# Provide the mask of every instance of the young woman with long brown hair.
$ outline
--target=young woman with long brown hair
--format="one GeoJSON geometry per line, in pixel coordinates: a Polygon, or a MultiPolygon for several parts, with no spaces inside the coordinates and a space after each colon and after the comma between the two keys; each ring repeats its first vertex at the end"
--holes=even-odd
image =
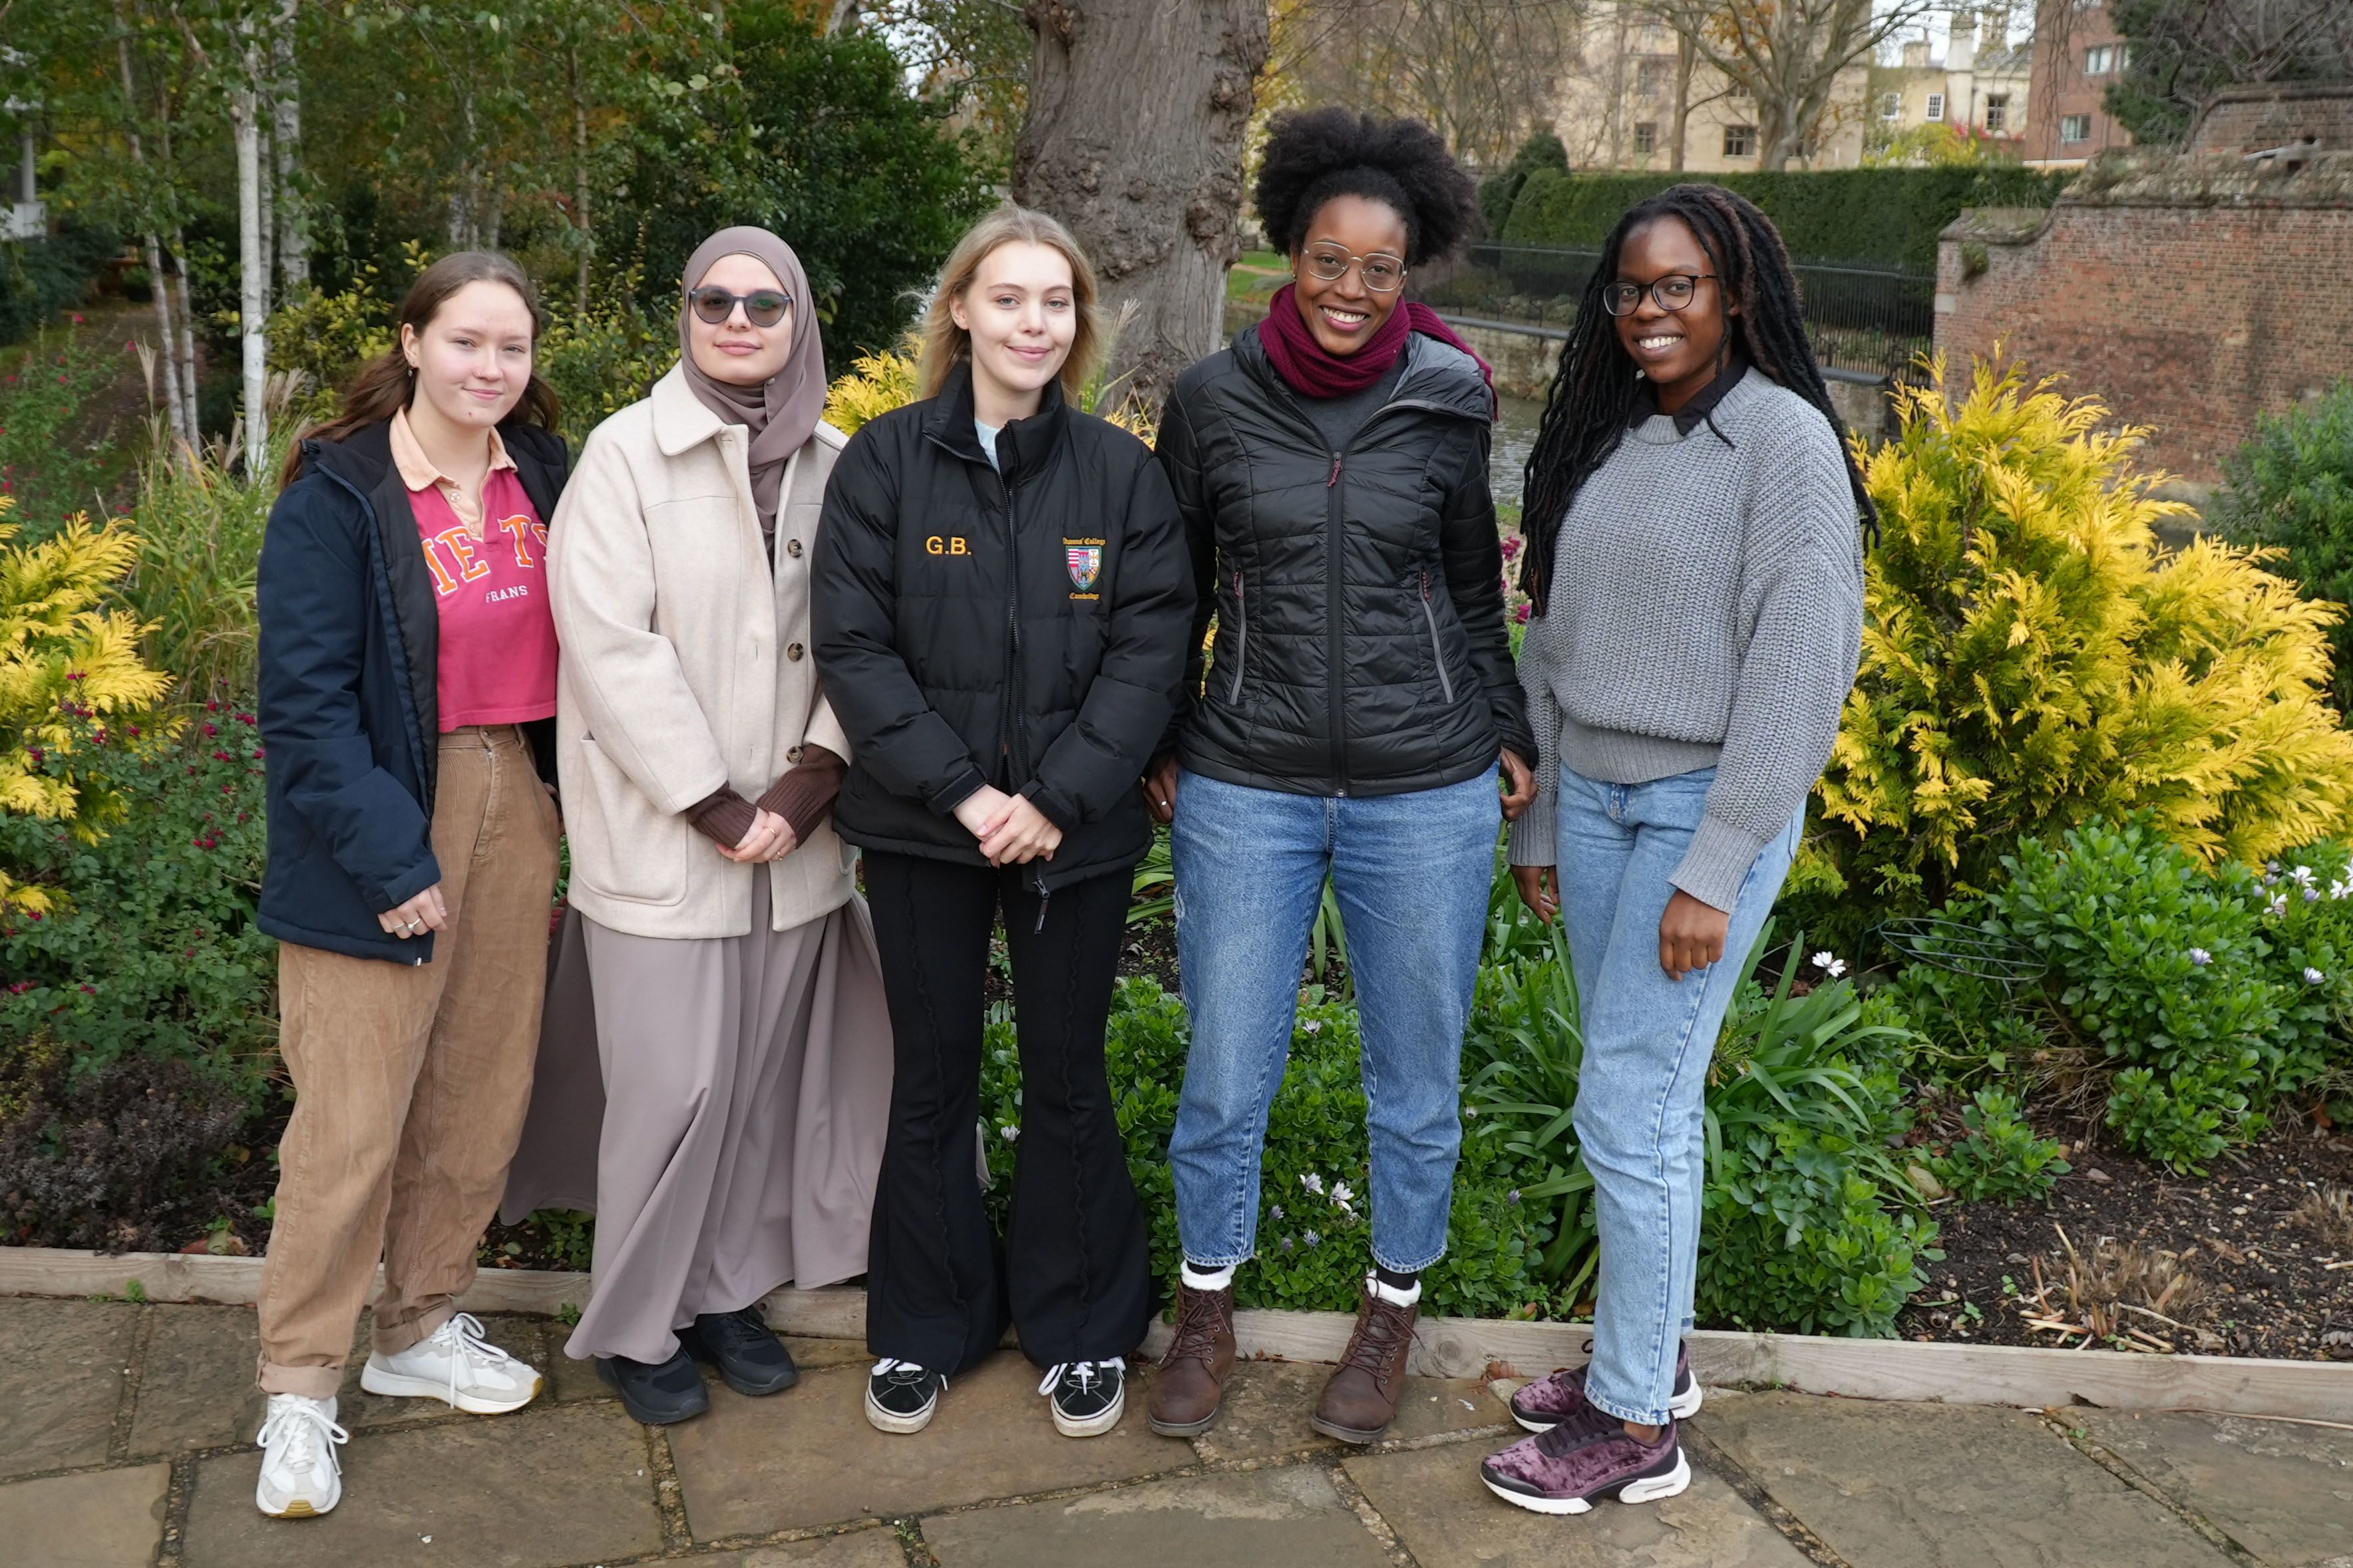
{"type": "Polygon", "coordinates": [[[257,1503],[279,1518],[324,1514],[340,1500],[336,1404],[353,1331],[380,1258],[385,1274],[361,1387],[376,1394],[433,1397],[475,1414],[517,1410],[538,1393],[540,1374],[484,1341],[479,1321],[458,1310],[526,1110],[538,1030],[559,825],[551,794],[557,644],[543,576],[547,529],[567,470],[554,395],[533,371],[542,319],[527,276],[502,254],[462,251],[427,268],[400,307],[397,342],[353,380],[334,419],[307,435],[288,460],[259,559],[259,726],[266,747],[269,849],[259,908],[261,927],[280,940],[280,1048],[295,1088],[259,1302],[259,1385],[269,1397],[257,1503]]]}

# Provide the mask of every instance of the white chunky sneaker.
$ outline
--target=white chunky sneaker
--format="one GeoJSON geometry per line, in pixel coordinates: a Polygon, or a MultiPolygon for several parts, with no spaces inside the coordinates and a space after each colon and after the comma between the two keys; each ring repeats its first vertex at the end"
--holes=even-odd
{"type": "Polygon", "coordinates": [[[274,1518],[309,1518],[325,1514],[336,1507],[341,1496],[340,1467],[334,1447],[347,1441],[348,1434],[335,1423],[336,1401],[332,1396],[322,1400],[292,1394],[279,1394],[269,1396],[265,1421],[256,1439],[264,1453],[255,1498],[261,1512],[274,1518]]]}
{"type": "Polygon", "coordinates": [[[486,1341],[480,1321],[461,1311],[446,1321],[428,1338],[396,1354],[372,1353],[361,1374],[361,1387],[376,1394],[439,1399],[463,1412],[488,1415],[506,1414],[530,1404],[543,1386],[539,1372],[486,1341]]]}

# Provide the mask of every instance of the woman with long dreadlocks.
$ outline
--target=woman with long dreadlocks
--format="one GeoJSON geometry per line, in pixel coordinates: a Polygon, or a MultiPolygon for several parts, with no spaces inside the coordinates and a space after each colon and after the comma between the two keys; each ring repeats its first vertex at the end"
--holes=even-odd
{"type": "Polygon", "coordinates": [[[1584,1053],[1574,1128],[1595,1181],[1600,1257],[1591,1363],[1524,1387],[1512,1402],[1519,1424],[1539,1434],[1484,1461],[1482,1479],[1504,1500],[1551,1514],[1584,1513],[1598,1496],[1635,1503],[1675,1495],[1689,1484],[1674,1424],[1701,1403],[1679,1337],[1691,1327],[1703,1184],[1703,1090],[1711,1053],[1747,953],[1778,896],[1857,667],[1862,596],[1861,532],[1876,520],[1806,337],[1793,271],[1778,232],[1753,204],[1716,185],[1685,184],[1634,206],[1616,226],[1584,294],[1528,466],[1524,584],[1535,605],[1520,670],[1539,745],[1538,798],[1514,826],[1510,855],[1522,899],[1544,919],[1562,915],[1583,1007],[1584,1053]]]}

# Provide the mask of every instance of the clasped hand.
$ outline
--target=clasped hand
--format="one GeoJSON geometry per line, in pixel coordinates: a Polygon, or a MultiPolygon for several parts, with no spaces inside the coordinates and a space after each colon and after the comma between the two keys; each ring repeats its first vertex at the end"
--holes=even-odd
{"type": "Polygon", "coordinates": [[[733,848],[717,847],[723,856],[738,863],[755,863],[780,860],[797,846],[796,832],[781,815],[756,807],[754,825],[733,848]]]}
{"type": "Polygon", "coordinates": [[[1025,796],[1009,795],[986,784],[955,807],[955,816],[978,841],[981,851],[993,866],[1028,863],[1042,856],[1050,860],[1061,839],[1061,831],[1025,796]]]}
{"type": "MultiPolygon", "coordinates": [[[[1677,982],[1722,960],[1728,934],[1729,915],[1678,889],[1668,900],[1659,929],[1660,961],[1662,971],[1677,982]]],[[[1560,885],[1556,868],[1551,866],[1514,866],[1513,874],[1522,901],[1546,923],[1552,922],[1560,910],[1560,885]]]]}

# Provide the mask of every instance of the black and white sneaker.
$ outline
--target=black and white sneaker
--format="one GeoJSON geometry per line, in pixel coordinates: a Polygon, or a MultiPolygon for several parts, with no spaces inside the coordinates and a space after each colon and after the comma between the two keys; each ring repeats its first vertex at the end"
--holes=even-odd
{"type": "Polygon", "coordinates": [[[1124,1410],[1124,1358],[1060,1363],[1049,1371],[1038,1392],[1050,1398],[1053,1423],[1060,1434],[1069,1437],[1090,1437],[1113,1429],[1124,1410]]]}
{"type": "Polygon", "coordinates": [[[886,1434],[912,1434],[923,1430],[933,1418],[946,1384],[945,1376],[907,1361],[886,1357],[879,1361],[871,1370],[864,1401],[865,1415],[871,1425],[886,1434]]]}

